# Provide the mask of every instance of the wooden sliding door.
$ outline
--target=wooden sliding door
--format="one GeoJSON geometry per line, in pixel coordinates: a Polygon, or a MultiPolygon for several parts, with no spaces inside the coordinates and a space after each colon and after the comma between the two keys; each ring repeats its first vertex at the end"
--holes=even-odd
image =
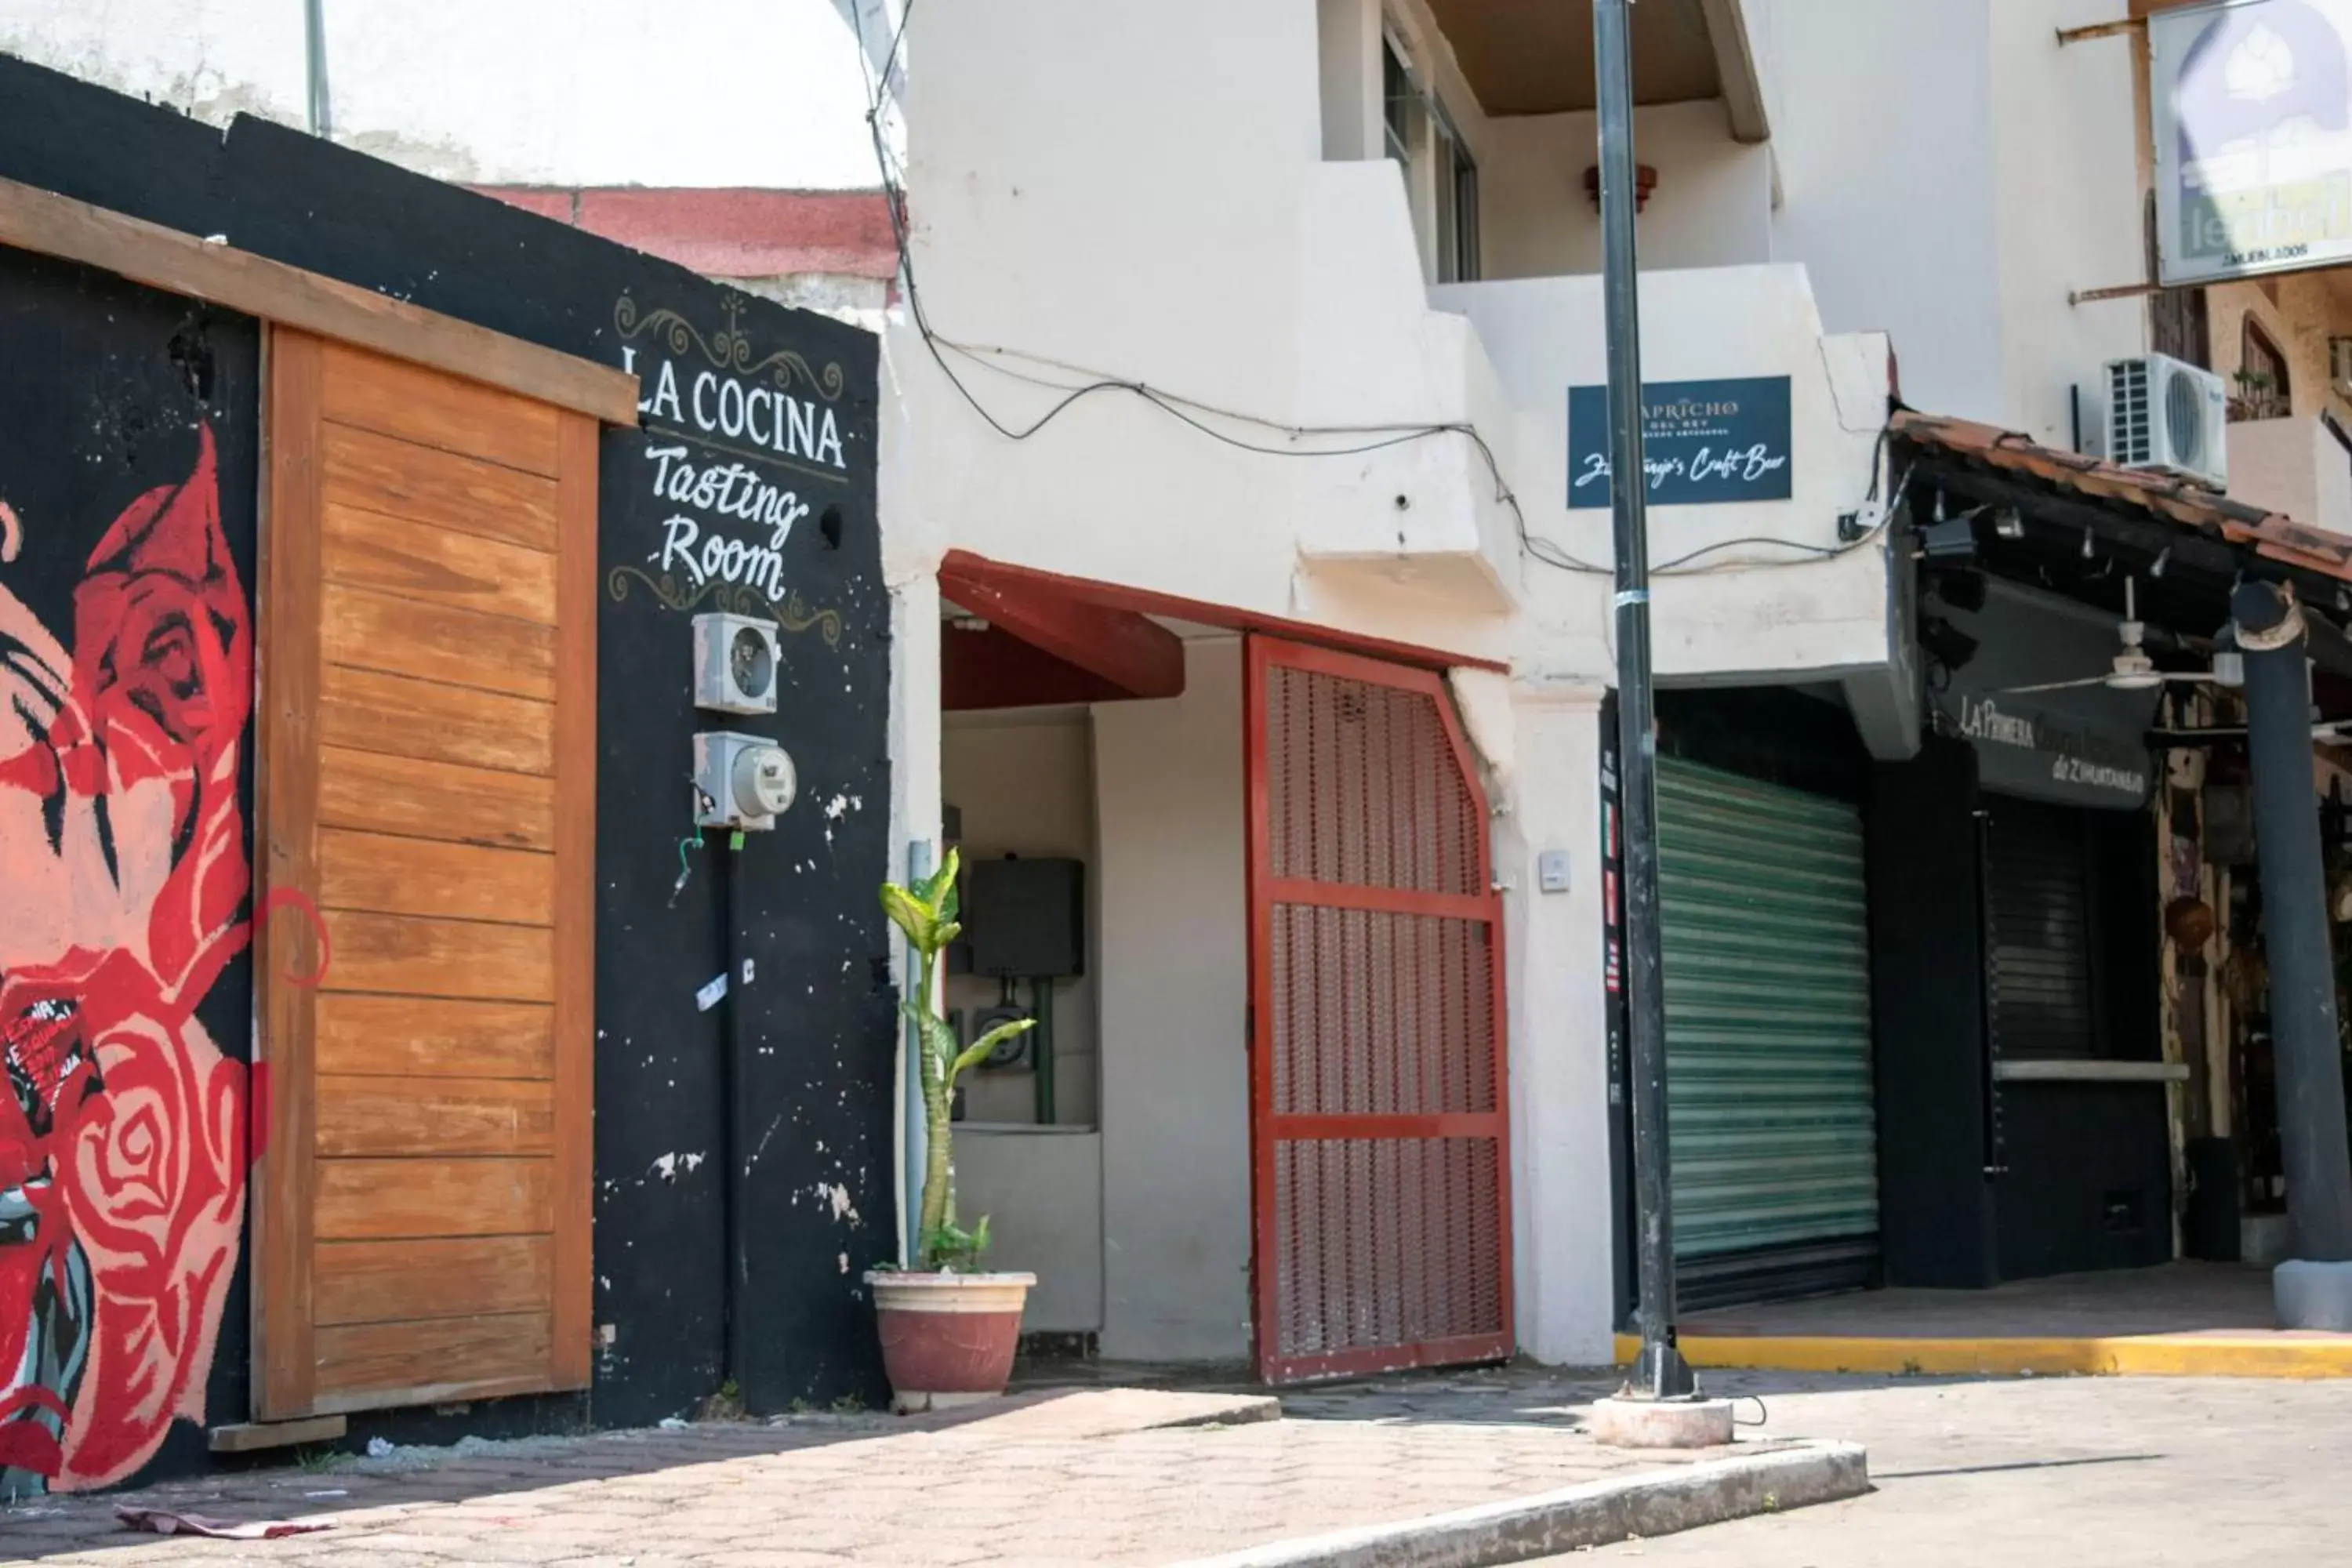
{"type": "Polygon", "coordinates": [[[593,417],[292,331],[276,331],[269,352],[260,827],[267,847],[261,1058],[267,1078],[256,1204],[256,1415],[264,1419],[584,1386],[589,1374],[596,422],[593,417]]]}

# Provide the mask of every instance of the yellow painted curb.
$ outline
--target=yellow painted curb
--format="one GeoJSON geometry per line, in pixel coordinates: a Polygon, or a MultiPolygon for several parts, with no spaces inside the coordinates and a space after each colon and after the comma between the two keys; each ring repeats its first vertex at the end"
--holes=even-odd
{"type": "MultiPolygon", "coordinates": [[[[1859,1373],[2194,1376],[2306,1379],[2352,1378],[2352,1336],[2320,1339],[2289,1339],[2272,1336],[2176,1335],[2063,1338],[1874,1338],[1832,1336],[1684,1336],[1678,1344],[1690,1364],[1704,1368],[1859,1373]]],[[[1614,1344],[1620,1363],[1632,1363],[1641,1348],[1638,1337],[1619,1334],[1614,1344]]]]}

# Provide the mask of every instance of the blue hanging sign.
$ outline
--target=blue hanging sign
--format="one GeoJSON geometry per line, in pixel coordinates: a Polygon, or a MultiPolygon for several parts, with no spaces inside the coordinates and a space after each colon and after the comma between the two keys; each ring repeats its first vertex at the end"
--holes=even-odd
{"type": "MultiPolygon", "coordinates": [[[[1686,505],[1789,500],[1792,496],[1790,378],[1786,376],[1651,384],[1643,385],[1644,461],[1649,505],[1686,505]]],[[[1570,508],[1606,508],[1611,502],[1607,388],[1596,385],[1571,387],[1569,394],[1570,508]]]]}

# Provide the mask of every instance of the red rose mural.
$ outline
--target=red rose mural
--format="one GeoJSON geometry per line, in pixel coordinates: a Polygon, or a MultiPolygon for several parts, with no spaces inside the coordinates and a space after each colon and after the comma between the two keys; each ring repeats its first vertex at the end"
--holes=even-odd
{"type": "MultiPolygon", "coordinates": [[[[223,1054],[194,1016],[208,990],[249,939],[249,862],[237,784],[254,680],[251,618],[222,530],[212,432],[203,427],[189,477],[141,496],[107,530],[74,596],[69,649],[0,581],[0,1494],[15,1472],[64,1490],[121,1481],[153,1456],[175,1417],[203,1420],[203,1394],[241,1233],[246,1169],[246,1068],[223,1054]]],[[[26,541],[18,518],[0,504],[0,560],[14,559],[26,541]]]]}

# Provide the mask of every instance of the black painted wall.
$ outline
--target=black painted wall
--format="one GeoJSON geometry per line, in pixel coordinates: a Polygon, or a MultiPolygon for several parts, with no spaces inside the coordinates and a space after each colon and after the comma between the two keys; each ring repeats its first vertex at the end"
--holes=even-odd
{"type": "Polygon", "coordinates": [[[1868,758],[1845,709],[1833,702],[1783,688],[1689,688],[1660,689],[1656,700],[1661,752],[1767,782],[1851,802],[1861,799],[1868,758]]]}
{"type": "Polygon", "coordinates": [[[2166,1090],[2161,1084],[2012,1083],[2002,1086],[2006,1173],[1997,1184],[2000,1278],[2006,1279],[2160,1264],[2171,1258],[2170,1163],[2164,1110],[2166,1090]]]}
{"type": "Polygon", "coordinates": [[[1992,1160],[1985,1054],[1984,932],[1979,900],[1980,876],[1975,756],[1968,742],[1930,735],[1917,759],[1871,767],[1865,814],[1865,852],[1871,910],[1873,1019],[1878,1113],[1882,1258],[1889,1286],[1969,1288],[1990,1286],[1999,1279],[1992,1192],[1984,1169],[1992,1160]]]}
{"type": "Polygon", "coordinates": [[[894,1256],[895,1001],[876,889],[887,871],[888,615],[875,517],[875,346],[870,336],[756,302],[649,263],[606,290],[608,340],[627,350],[654,405],[667,363],[681,395],[646,411],[655,429],[607,433],[600,473],[604,609],[601,621],[596,1320],[615,1331],[600,1357],[595,1416],[618,1425],[656,1420],[732,1380],[752,1410],[886,1394],[862,1271],[894,1256]],[[691,739],[698,729],[751,733],[780,742],[795,758],[801,796],[772,833],[747,834],[739,851],[715,828],[692,846],[691,739]],[[773,576],[704,579],[671,544],[673,518],[738,542],[771,545],[775,533],[674,496],[681,464],[699,471],[741,465],[803,513],[786,529],[773,576]],[[777,619],[784,629],[774,717],[699,714],[692,703],[691,617],[724,608],[777,619]],[[732,379],[834,416],[845,467],[764,458],[748,437],[702,439],[694,395],[732,379]],[[697,993],[724,973],[728,994],[706,1011],[697,993]]]}
{"type": "MultiPolygon", "coordinates": [[[[1974,750],[1963,741],[1930,736],[1917,760],[1872,768],[1866,816],[1883,1246],[1888,1285],[1980,1289],[2008,1279],[2158,1263],[2171,1257],[2169,1162],[2161,1086],[1991,1082],[1987,1055],[1980,808],[2001,810],[2001,799],[1979,794],[1974,750]]],[[[2144,813],[2067,810],[2084,853],[2090,904],[2095,1055],[2111,1060],[2158,1058],[2157,897],[2151,822],[2144,813]]]]}
{"type": "MultiPolygon", "coordinates": [[[[731,1376],[754,1410],[882,1392],[877,1349],[859,1274],[895,1251],[892,1163],[896,1034],[886,931],[873,891],[888,870],[887,617],[875,506],[877,347],[869,333],[745,296],[666,263],[268,122],[240,117],[226,132],[0,57],[0,175],[234,245],[561,351],[649,372],[653,359],[780,388],[834,414],[843,463],[780,464],[762,453],[730,454],[811,506],[781,547],[786,652],[775,719],[698,718],[690,703],[689,616],[717,607],[765,608],[662,564],[663,528],[680,508],[653,492],[646,433],[608,430],[602,453],[600,658],[594,1323],[611,1330],[587,1412],[599,1424],[636,1424],[680,1410],[731,1376]],[[803,797],[778,830],[731,854],[719,833],[685,855],[692,874],[676,889],[690,821],[689,738],[698,728],[733,728],[780,739],[798,763],[803,797]],[[723,971],[735,977],[729,999],[706,1013],[695,993],[723,971]],[[738,1365],[727,1364],[729,1305],[740,1310],[738,1365]]],[[[457,1429],[547,1420],[549,1402],[517,1402],[510,1413],[478,1405],[457,1429]]],[[[393,1424],[416,1436],[448,1431],[419,1415],[393,1424]]]]}
{"type": "MultiPolygon", "coordinates": [[[[2171,1177],[2165,1089],[2161,1084],[2011,1083],[2001,1085],[2002,1173],[1996,1185],[2000,1273],[2004,1279],[2163,1263],[2171,1258],[2171,1177]]],[[[2158,1000],[2160,924],[2153,819],[2149,814],[2076,809],[2066,812],[2084,848],[2088,903],[2094,1056],[2108,1061],[2156,1061],[2162,1056],[2158,1000]]]]}

